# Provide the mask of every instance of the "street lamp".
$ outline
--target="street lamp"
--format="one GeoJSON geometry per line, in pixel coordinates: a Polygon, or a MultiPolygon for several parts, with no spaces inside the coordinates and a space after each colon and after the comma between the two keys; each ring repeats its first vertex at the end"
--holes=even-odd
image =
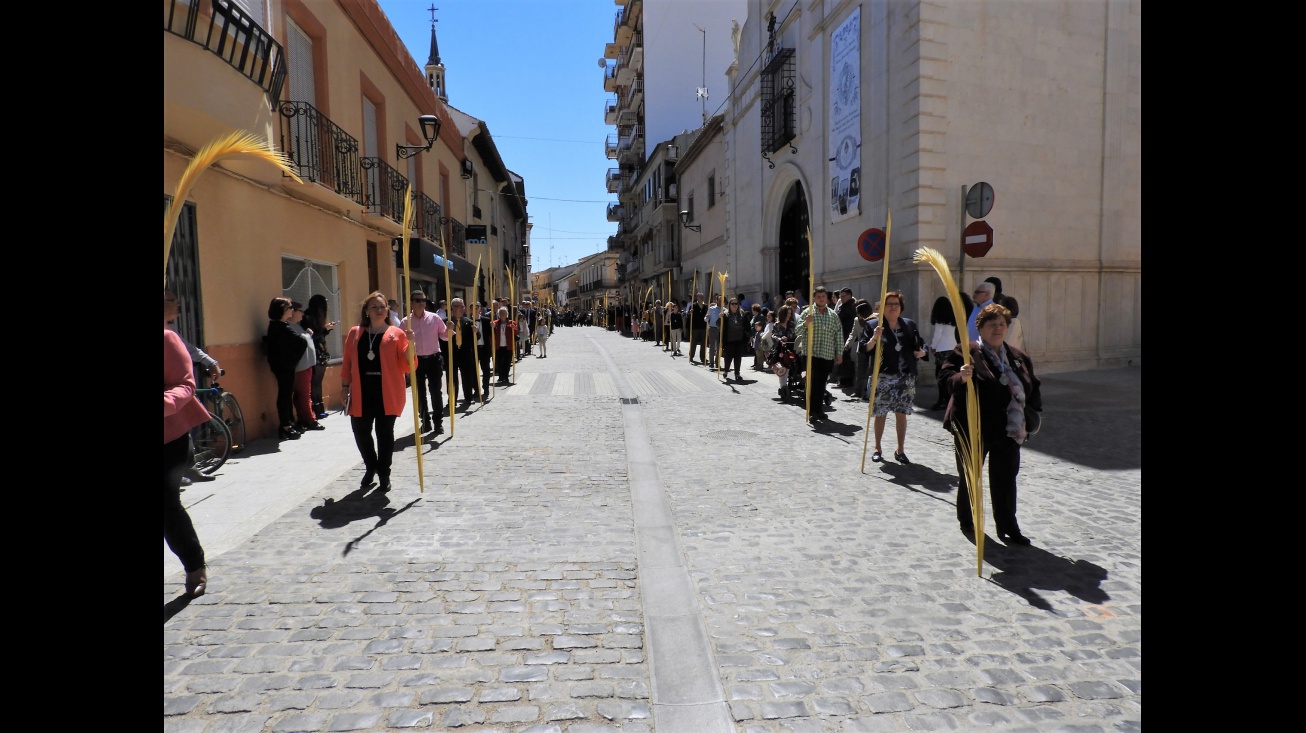
{"type": "Polygon", "coordinates": [[[683,228],[695,231],[701,233],[701,225],[693,225],[689,224],[690,218],[690,213],[687,209],[679,212],[679,219],[683,227],[683,228]]]}
{"type": "Polygon", "coordinates": [[[441,120],[434,115],[427,115],[418,117],[422,133],[427,142],[426,146],[396,144],[397,157],[401,160],[411,157],[420,152],[428,151],[433,145],[442,124],[441,120]]]}

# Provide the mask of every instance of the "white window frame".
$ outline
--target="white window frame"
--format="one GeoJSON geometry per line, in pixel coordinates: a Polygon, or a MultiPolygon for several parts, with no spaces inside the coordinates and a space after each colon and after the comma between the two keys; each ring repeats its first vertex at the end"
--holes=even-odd
{"type": "Polygon", "coordinates": [[[340,294],[338,279],[339,269],[336,263],[282,253],[282,296],[306,305],[313,295],[321,294],[326,297],[328,305],[327,321],[338,321],[338,326],[327,336],[327,347],[331,355],[330,364],[341,363],[344,335],[354,323],[356,317],[352,312],[346,313],[341,311],[340,294]]]}

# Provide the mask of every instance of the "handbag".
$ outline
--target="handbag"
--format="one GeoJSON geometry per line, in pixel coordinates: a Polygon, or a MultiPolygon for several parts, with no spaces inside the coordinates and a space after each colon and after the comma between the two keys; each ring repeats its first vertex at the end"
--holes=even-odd
{"type": "Polygon", "coordinates": [[[1030,436],[1036,435],[1041,427],[1041,413],[1027,406],[1023,408],[1024,412],[1026,433],[1030,436]]]}

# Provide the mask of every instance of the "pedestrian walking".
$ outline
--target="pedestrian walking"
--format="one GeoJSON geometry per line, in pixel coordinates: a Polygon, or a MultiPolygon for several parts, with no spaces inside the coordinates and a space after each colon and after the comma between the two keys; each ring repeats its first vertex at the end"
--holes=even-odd
{"type": "Polygon", "coordinates": [[[394,424],[406,405],[404,375],[409,373],[408,344],[415,334],[411,328],[403,329],[393,324],[385,295],[374,291],[360,305],[360,324],[351,329],[345,341],[342,365],[342,394],[348,395],[346,404],[356,445],[365,464],[365,473],[359,488],[370,488],[374,478],[379,479],[378,491],[391,489],[390,477],[394,444],[394,424]]]}

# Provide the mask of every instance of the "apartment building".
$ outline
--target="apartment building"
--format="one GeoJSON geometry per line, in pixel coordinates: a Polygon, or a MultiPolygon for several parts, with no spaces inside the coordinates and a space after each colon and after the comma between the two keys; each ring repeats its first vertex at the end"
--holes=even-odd
{"type": "Polygon", "coordinates": [[[729,238],[738,279],[746,291],[808,289],[808,268],[816,272],[816,283],[878,297],[884,266],[888,266],[888,288],[906,293],[907,314],[927,323],[930,304],[944,291],[935,270],[912,259],[925,246],[943,254],[963,292],[989,276],[1002,278],[1004,292],[1019,299],[1027,349],[1045,373],[1141,363],[1141,4],[1136,0],[1074,0],[913,3],[799,2],[792,0],[749,0],[725,124],[729,161],[729,238]],[[982,257],[962,256],[965,227],[978,219],[992,227],[992,248],[982,257]],[[863,233],[877,227],[890,233],[889,257],[878,263],[863,259],[856,244],[863,233]],[[994,192],[990,201],[966,202],[982,181],[994,192]],[[810,261],[805,231],[813,239],[810,261]]]}
{"type": "Polygon", "coordinates": [[[275,386],[261,349],[269,300],[282,295],[305,302],[318,293],[329,299],[329,318],[342,324],[331,336],[330,350],[335,359],[324,383],[328,405],[339,403],[337,367],[345,330],[360,321],[359,303],[373,290],[404,300],[409,289],[420,288],[435,296],[473,296],[477,290],[525,286],[530,259],[524,183],[501,163],[487,128],[449,106],[445,80],[427,76],[440,63],[433,26],[428,68],[420,68],[374,0],[304,3],[297,0],[164,0],[164,208],[199,148],[230,131],[247,131],[286,154],[303,183],[297,183],[274,166],[250,156],[225,158],[206,170],[186,196],[165,267],[165,282],[179,293],[183,315],[177,330],[217,358],[228,372],[222,384],[240,396],[251,438],[275,430],[275,386]],[[400,242],[405,206],[415,212],[409,247],[400,242]],[[488,261],[483,283],[472,283],[477,258],[488,261]],[[490,192],[491,206],[478,212],[477,187],[490,192]],[[467,230],[484,225],[484,243],[467,230]],[[404,250],[409,256],[409,280],[404,279],[404,250]]]}

